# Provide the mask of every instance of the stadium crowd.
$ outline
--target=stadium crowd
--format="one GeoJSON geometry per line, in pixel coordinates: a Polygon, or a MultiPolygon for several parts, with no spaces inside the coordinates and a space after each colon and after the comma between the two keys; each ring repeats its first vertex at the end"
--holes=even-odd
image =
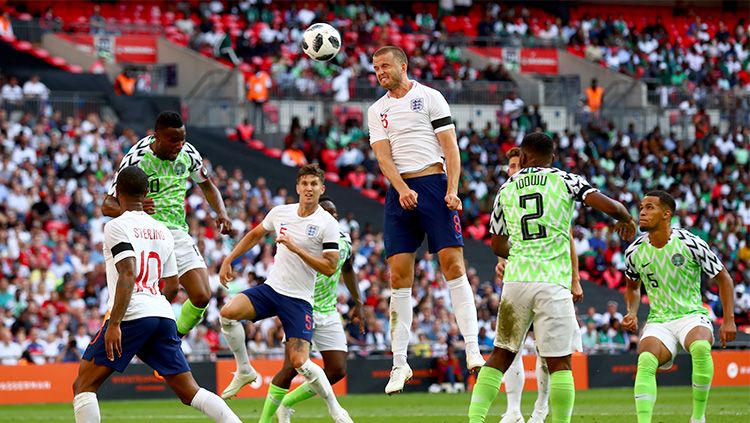
{"type": "MultiPolygon", "coordinates": [[[[4,99],[0,112],[0,314],[0,361],[4,364],[53,361],[75,361],[100,326],[107,300],[102,248],[102,229],[106,219],[99,208],[115,166],[140,136],[127,128],[119,133],[114,124],[93,114],[83,117],[63,117],[59,111],[37,114],[4,99]]],[[[748,183],[748,128],[721,135],[716,128],[692,144],[655,130],[645,135],[611,127],[553,134],[560,148],[558,166],[583,174],[633,209],[642,193],[653,186],[668,187],[680,200],[679,224],[709,238],[736,279],[738,324],[746,319],[749,310],[750,252],[746,231],[750,218],[750,198],[743,197],[748,183]],[[674,179],[678,175],[696,174],[697,178],[674,179]],[[662,163],[655,159],[660,152],[666,159],[662,163]]],[[[187,201],[190,231],[206,260],[214,295],[204,323],[187,337],[182,345],[193,360],[210,357],[227,351],[218,327],[218,310],[230,295],[263,281],[272,265],[273,243],[268,239],[237,262],[240,277],[226,290],[219,287],[217,270],[234,241],[218,235],[200,190],[191,189],[187,201]]],[[[486,239],[485,220],[494,192],[505,179],[505,152],[516,143],[518,131],[545,127],[539,116],[525,108],[500,129],[467,127],[459,132],[463,165],[464,220],[467,237],[486,239]]],[[[361,336],[356,327],[346,327],[352,351],[362,355],[389,351],[388,274],[384,261],[382,236],[346,213],[339,224],[353,239],[353,263],[366,304],[367,333],[361,336]]],[[[439,271],[435,257],[426,254],[418,260],[414,293],[414,353],[427,356],[443,356],[449,344],[460,347],[460,336],[452,318],[447,286],[439,271]]],[[[290,134],[290,147],[297,145],[308,160],[320,160],[324,152],[344,148],[339,158],[356,157],[350,161],[336,159],[338,170],[354,187],[386,189],[361,127],[349,121],[344,132],[334,124],[313,125],[290,134]]],[[[258,224],[272,206],[296,201],[289,187],[270,187],[263,177],[215,166],[205,160],[223,195],[238,236],[258,224]]],[[[583,212],[576,217],[576,248],[582,256],[582,277],[622,289],[622,244],[611,236],[606,225],[592,225],[592,217],[583,212]]],[[[608,310],[581,310],[581,324],[587,351],[614,351],[630,349],[630,337],[620,330],[616,305],[607,305],[608,310]]],[[[479,342],[487,348],[491,347],[502,284],[496,281],[482,281],[470,266],[468,279],[475,290],[481,330],[479,342]]],[[[246,325],[249,349],[253,355],[280,357],[283,332],[277,319],[246,325]]],[[[344,317],[350,308],[348,292],[341,284],[338,308],[344,317]]],[[[706,303],[721,317],[716,292],[706,289],[706,303]]],[[[176,314],[186,297],[181,293],[173,304],[176,314]]]]}

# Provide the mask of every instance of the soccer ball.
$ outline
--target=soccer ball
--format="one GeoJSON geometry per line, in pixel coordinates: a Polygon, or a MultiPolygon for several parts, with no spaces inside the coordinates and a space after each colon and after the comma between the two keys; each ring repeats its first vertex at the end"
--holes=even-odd
{"type": "Polygon", "coordinates": [[[328,24],[324,23],[316,23],[307,28],[303,34],[301,45],[302,49],[307,56],[316,61],[329,61],[339,52],[341,45],[341,38],[339,33],[335,28],[328,24]]]}

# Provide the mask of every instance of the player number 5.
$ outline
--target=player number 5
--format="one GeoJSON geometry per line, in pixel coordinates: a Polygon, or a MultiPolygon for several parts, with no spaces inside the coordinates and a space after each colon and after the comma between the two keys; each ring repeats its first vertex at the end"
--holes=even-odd
{"type": "Polygon", "coordinates": [[[651,273],[647,274],[647,279],[649,283],[652,288],[658,288],[659,285],[657,280],[654,277],[654,273],[651,273]]]}

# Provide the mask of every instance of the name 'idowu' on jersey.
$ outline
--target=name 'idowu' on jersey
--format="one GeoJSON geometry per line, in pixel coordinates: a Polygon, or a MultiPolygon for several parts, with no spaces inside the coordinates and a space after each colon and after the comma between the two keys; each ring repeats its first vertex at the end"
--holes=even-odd
{"type": "Polygon", "coordinates": [[[414,172],[422,170],[435,163],[443,163],[444,154],[435,134],[454,128],[448,103],[440,92],[411,80],[412,86],[403,98],[392,98],[387,93],[368,108],[368,127],[370,135],[370,144],[389,139],[393,159],[399,173],[414,172]]]}

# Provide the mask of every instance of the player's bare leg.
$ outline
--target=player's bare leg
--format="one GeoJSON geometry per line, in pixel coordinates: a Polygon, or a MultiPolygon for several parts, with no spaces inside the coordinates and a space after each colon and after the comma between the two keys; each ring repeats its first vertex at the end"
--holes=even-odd
{"type": "Polygon", "coordinates": [[[185,372],[175,375],[167,375],[163,376],[165,380],[180,399],[183,404],[191,406],[200,411],[217,423],[236,423],[241,421],[225,402],[215,394],[200,387],[194,379],[191,372],[185,372]]]}
{"type": "Polygon", "coordinates": [[[658,367],[665,364],[671,360],[671,354],[668,348],[657,337],[649,336],[640,340],[638,348],[638,363],[636,377],[634,387],[634,393],[637,416],[638,423],[650,422],[657,397],[657,393],[656,372],[658,367]]]}
{"type": "Polygon", "coordinates": [[[461,333],[465,341],[467,368],[471,373],[475,372],[484,364],[484,360],[480,352],[478,344],[478,330],[477,313],[474,294],[467,278],[464,264],[463,247],[447,247],[438,251],[438,257],[442,273],[443,273],[450,291],[451,302],[454,314],[461,333]]]}
{"type": "MultiPolygon", "coordinates": [[[[315,391],[306,383],[286,394],[276,413],[279,423],[286,423],[291,422],[291,417],[294,412],[293,406],[316,395],[315,391]]],[[[347,353],[343,351],[330,350],[321,352],[324,365],[324,371],[329,382],[332,386],[344,378],[346,374],[346,357],[347,353]]],[[[285,366],[280,373],[289,374],[293,377],[296,375],[296,371],[291,365],[287,366],[285,360],[285,366]]]]}
{"type": "Polygon", "coordinates": [[[183,304],[182,309],[177,321],[178,335],[184,336],[201,321],[211,297],[207,268],[196,268],[187,271],[178,279],[188,295],[188,300],[183,304]]]}
{"type": "Polygon", "coordinates": [[[685,339],[685,346],[691,355],[692,367],[692,386],[693,408],[691,418],[691,423],[701,423],[705,422],[705,412],[714,371],[714,367],[711,352],[711,346],[713,342],[713,335],[710,330],[705,327],[699,326],[695,326],[688,334],[685,339]]]}
{"type": "Polygon", "coordinates": [[[75,420],[78,423],[91,423],[100,421],[100,413],[96,393],[99,388],[115,370],[106,366],[96,364],[92,361],[86,360],[82,360],[79,368],[78,375],[73,384],[74,399],[73,401],[75,420]]]}
{"type": "Polygon", "coordinates": [[[236,362],[236,370],[230,383],[223,391],[221,397],[225,400],[236,395],[242,387],[253,382],[257,379],[257,373],[250,364],[245,339],[245,331],[241,321],[244,320],[254,320],[256,314],[254,306],[248,296],[244,294],[239,294],[232,298],[231,301],[223,306],[220,312],[220,319],[222,331],[235,358],[236,362]]]}
{"type": "Polygon", "coordinates": [[[412,371],[407,362],[408,346],[413,315],[411,300],[414,275],[414,267],[415,253],[398,253],[387,258],[391,276],[390,279],[392,291],[390,306],[390,328],[392,344],[393,365],[389,381],[385,388],[385,393],[390,395],[402,391],[406,382],[412,377],[412,371]]]}

